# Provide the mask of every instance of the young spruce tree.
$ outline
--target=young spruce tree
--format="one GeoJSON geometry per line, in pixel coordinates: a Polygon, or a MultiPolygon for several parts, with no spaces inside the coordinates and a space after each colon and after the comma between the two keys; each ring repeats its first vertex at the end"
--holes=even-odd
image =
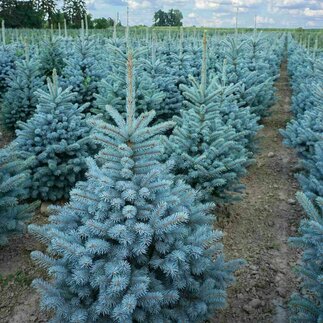
{"type": "Polygon", "coordinates": [[[87,105],[80,106],[72,103],[75,98],[76,94],[71,92],[71,87],[64,90],[59,86],[57,74],[54,69],[52,82],[48,77],[48,91],[38,90],[37,95],[39,102],[37,109],[33,117],[26,123],[19,123],[20,128],[17,132],[17,148],[22,155],[29,156],[35,156],[35,161],[30,168],[32,180],[29,195],[30,197],[53,201],[69,197],[69,192],[76,182],[84,177],[85,165],[85,158],[90,155],[91,145],[89,138],[90,127],[86,123],[85,116],[82,112],[87,105]]]}
{"type": "Polygon", "coordinates": [[[17,58],[15,54],[15,50],[14,46],[10,45],[2,45],[4,46],[0,46],[0,99],[2,98],[8,87],[8,83],[9,77],[12,72],[15,68],[15,61],[17,58]]]}
{"type": "Polygon", "coordinates": [[[106,74],[104,58],[103,52],[101,53],[97,50],[97,45],[94,39],[83,36],[75,40],[73,50],[70,56],[65,61],[65,66],[62,71],[63,81],[66,88],[71,86],[73,91],[79,94],[75,97],[75,101],[79,104],[90,103],[89,107],[87,108],[87,112],[93,107],[94,95],[98,90],[98,84],[106,74]]]}
{"type": "Polygon", "coordinates": [[[290,322],[304,322],[313,323],[322,322],[323,318],[323,284],[322,280],[323,270],[323,259],[322,255],[323,251],[323,197],[318,197],[314,205],[304,194],[299,192],[297,195],[298,200],[306,212],[308,218],[301,221],[300,232],[301,236],[290,238],[290,242],[293,246],[304,250],[301,265],[297,271],[303,277],[302,293],[293,295],[291,299],[290,306],[292,314],[290,318],[290,322]]]}
{"type": "Polygon", "coordinates": [[[5,94],[3,100],[1,112],[3,126],[9,130],[14,130],[17,126],[17,121],[27,121],[33,114],[36,108],[37,100],[35,92],[43,87],[44,78],[41,76],[39,59],[36,57],[29,58],[29,54],[27,52],[26,59],[16,62],[16,69],[11,72],[10,75],[7,92],[5,94]]]}
{"type": "Polygon", "coordinates": [[[206,38],[204,35],[204,41],[203,60],[200,85],[194,78],[191,78],[192,87],[181,86],[187,109],[181,111],[181,116],[173,119],[177,121],[177,125],[169,139],[166,143],[166,152],[175,162],[175,173],[196,189],[201,190],[206,201],[212,200],[221,203],[234,200],[237,196],[231,194],[241,191],[243,187],[239,182],[239,178],[246,173],[246,167],[250,162],[249,160],[251,155],[245,148],[241,142],[246,132],[238,133],[230,125],[226,123],[223,112],[219,107],[218,100],[219,91],[215,89],[212,81],[207,81],[206,52],[206,38]]]}
{"type": "Polygon", "coordinates": [[[59,37],[52,36],[51,38],[42,42],[40,46],[41,50],[39,60],[40,58],[40,68],[42,75],[51,76],[53,70],[55,69],[58,75],[61,75],[62,71],[65,66],[66,53],[63,46],[63,39],[59,37]]]}
{"type": "Polygon", "coordinates": [[[30,180],[30,176],[26,169],[31,161],[30,159],[23,161],[18,158],[15,145],[10,145],[9,147],[0,149],[0,247],[8,243],[8,239],[12,234],[16,234],[22,232],[24,228],[24,222],[31,217],[35,209],[38,205],[38,203],[29,204],[20,204],[19,201],[24,200],[27,196],[27,187],[30,180]]]}
{"type": "Polygon", "coordinates": [[[198,322],[212,316],[216,310],[225,306],[227,286],[233,282],[233,273],[241,264],[241,260],[225,262],[220,241],[222,233],[211,229],[214,219],[208,212],[209,204],[202,205],[196,199],[196,193],[187,185],[174,180],[168,169],[169,165],[159,164],[158,159],[161,150],[160,133],[174,126],[170,122],[149,126],[155,114],[152,110],[135,117],[134,86],[132,71],[132,58],[130,52],[128,62],[128,91],[125,119],[115,108],[107,107],[115,124],[108,124],[97,118],[91,121],[96,130],[92,136],[103,148],[95,159],[88,158],[87,182],[79,182],[71,194],[70,202],[63,207],[56,208],[56,214],[51,217],[51,223],[42,227],[31,225],[29,230],[49,245],[46,254],[34,251],[31,256],[40,266],[47,268],[52,278],[49,282],[37,279],[32,283],[42,295],[42,307],[54,312],[54,322],[198,322]]]}

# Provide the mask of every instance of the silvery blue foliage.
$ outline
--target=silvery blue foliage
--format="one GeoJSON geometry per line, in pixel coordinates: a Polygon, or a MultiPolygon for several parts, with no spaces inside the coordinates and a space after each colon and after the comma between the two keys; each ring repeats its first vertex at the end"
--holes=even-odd
{"type": "MultiPolygon", "coordinates": [[[[110,60],[112,63],[112,71],[108,76],[99,83],[99,93],[95,95],[97,108],[95,112],[103,114],[105,118],[109,118],[109,114],[107,113],[105,108],[107,105],[111,105],[119,111],[123,111],[126,103],[126,90],[127,86],[126,82],[127,66],[127,52],[128,50],[126,46],[122,46],[119,48],[109,43],[107,46],[111,55],[110,60]]],[[[147,52],[147,48],[143,47],[133,51],[133,62],[135,71],[140,73],[141,77],[137,79],[135,83],[137,111],[139,112],[149,111],[155,109],[158,115],[162,113],[160,104],[165,99],[165,94],[159,90],[157,82],[153,79],[154,75],[147,73],[142,73],[143,66],[146,66],[146,70],[149,69],[149,63],[147,60],[143,60],[142,56],[147,52]]]]}
{"type": "Polygon", "coordinates": [[[56,200],[69,197],[69,192],[78,180],[83,179],[85,168],[85,158],[90,155],[91,148],[91,144],[88,137],[89,136],[90,128],[86,123],[84,114],[82,113],[87,105],[80,106],[72,103],[75,99],[76,94],[72,92],[70,87],[64,90],[59,86],[57,74],[54,72],[52,81],[48,78],[47,91],[39,90],[36,93],[38,100],[37,109],[33,117],[25,123],[20,122],[16,140],[17,150],[24,156],[35,156],[35,161],[30,167],[32,181],[29,190],[29,196],[33,198],[39,198],[43,200],[56,200]]]}
{"type": "Polygon", "coordinates": [[[0,226],[0,247],[8,243],[8,238],[14,234],[21,233],[24,228],[24,222],[31,217],[35,209],[38,205],[38,203],[29,204],[22,204],[19,202],[27,197],[27,187],[30,181],[30,176],[26,169],[32,160],[19,160],[15,145],[10,145],[9,147],[0,149],[0,226]]]}
{"type": "MultiPolygon", "coordinates": [[[[247,135],[249,133],[247,129],[238,133],[232,125],[238,126],[233,121],[231,126],[231,120],[235,120],[235,116],[228,118],[226,113],[222,110],[221,93],[222,89],[219,90],[218,85],[213,83],[212,79],[207,82],[206,67],[206,59],[205,57],[201,75],[201,83],[199,83],[193,78],[191,78],[191,87],[183,85],[181,87],[185,101],[186,109],[181,111],[181,117],[173,117],[177,124],[171,136],[166,142],[166,152],[175,162],[175,174],[184,180],[196,189],[201,191],[204,200],[208,201],[213,200],[219,203],[230,201],[236,198],[232,193],[241,191],[244,187],[239,182],[239,178],[246,173],[246,166],[250,164],[251,153],[245,148],[247,135]]],[[[236,110],[231,113],[238,112],[236,110]]]]}
{"type": "MultiPolygon", "coordinates": [[[[268,43],[268,40],[262,39],[260,34],[256,34],[251,38],[246,40],[236,37],[228,37],[222,41],[220,61],[227,60],[227,68],[228,82],[236,84],[241,83],[240,96],[240,100],[245,106],[249,106],[252,113],[254,113],[261,117],[267,116],[269,107],[275,102],[275,93],[274,82],[278,75],[273,75],[274,71],[270,67],[265,58],[269,49],[264,47],[264,43],[268,43]]],[[[221,71],[221,65],[217,68],[221,71]]]]}
{"type": "Polygon", "coordinates": [[[29,230],[49,245],[46,253],[35,251],[31,257],[41,266],[47,269],[52,278],[49,282],[38,279],[32,283],[42,295],[42,308],[54,311],[53,322],[200,322],[212,316],[216,310],[224,307],[226,302],[226,289],[234,280],[233,273],[242,264],[241,260],[225,262],[221,241],[222,232],[212,229],[214,219],[209,212],[211,204],[199,204],[195,191],[182,182],[176,180],[170,173],[168,164],[159,164],[158,159],[162,149],[160,134],[174,125],[170,122],[149,126],[155,115],[152,110],[136,117],[133,96],[134,83],[129,76],[128,86],[127,112],[125,118],[115,108],[107,107],[114,124],[109,124],[94,117],[91,122],[95,130],[92,136],[103,147],[95,159],[88,159],[87,181],[78,183],[71,193],[70,202],[63,207],[55,208],[55,214],[50,217],[50,224],[40,227],[31,225],[29,230]]]}
{"type": "Polygon", "coordinates": [[[315,58],[311,57],[304,49],[300,49],[293,39],[289,39],[289,51],[290,55],[289,64],[290,73],[292,78],[293,98],[293,110],[295,114],[295,118],[288,123],[286,129],[280,131],[285,138],[284,143],[289,146],[294,148],[301,160],[301,164],[303,167],[303,171],[297,175],[303,190],[306,195],[312,199],[318,196],[323,196],[323,167],[322,169],[323,157],[322,151],[323,143],[323,91],[321,86],[323,79],[323,61],[319,57],[315,58]],[[298,65],[307,61],[308,64],[298,65]],[[311,73],[309,73],[309,66],[311,66],[311,73]],[[304,74],[300,73],[303,69],[304,74]]]}
{"type": "Polygon", "coordinates": [[[63,39],[59,37],[52,37],[49,39],[43,41],[40,45],[40,52],[39,56],[40,64],[40,69],[42,74],[47,76],[51,76],[54,69],[55,69],[58,75],[61,75],[63,69],[65,65],[65,60],[67,56],[64,46],[63,39]]]}
{"type": "Polygon", "coordinates": [[[302,261],[301,265],[296,270],[303,279],[302,290],[300,294],[294,294],[291,299],[290,303],[291,313],[290,322],[300,322],[317,323],[323,321],[323,284],[322,280],[323,270],[323,199],[322,197],[317,198],[315,205],[307,198],[305,194],[298,192],[297,197],[307,215],[306,219],[302,220],[300,227],[300,236],[288,239],[292,245],[303,250],[302,261]]]}
{"type": "Polygon", "coordinates": [[[222,120],[227,126],[231,126],[239,135],[241,144],[249,150],[253,152],[256,148],[255,139],[256,133],[263,127],[258,124],[260,117],[250,111],[250,107],[245,106],[241,107],[241,103],[239,103],[240,91],[241,88],[239,82],[238,84],[228,83],[227,70],[226,61],[225,61],[221,70],[212,80],[212,84],[213,90],[217,93],[213,100],[213,104],[209,108],[208,117],[210,121],[213,117],[212,113],[216,114],[220,114],[222,120]]]}
{"type": "Polygon", "coordinates": [[[104,57],[106,56],[103,51],[98,50],[95,40],[90,38],[81,37],[73,42],[73,50],[65,61],[66,65],[62,71],[63,83],[66,88],[70,86],[72,87],[72,91],[78,94],[75,98],[75,101],[79,104],[89,103],[88,111],[93,107],[94,94],[98,92],[98,85],[102,78],[106,76],[107,71],[105,67],[106,65],[104,57]]]}
{"type": "MultiPolygon", "coordinates": [[[[234,200],[233,192],[241,192],[244,186],[239,183],[239,178],[246,174],[246,167],[250,162],[250,155],[241,143],[244,134],[238,134],[232,127],[225,124],[222,119],[219,113],[212,111],[212,119],[208,117],[210,106],[213,104],[211,96],[216,92],[211,93],[206,91],[207,99],[201,102],[190,101],[196,105],[188,110],[183,110],[180,117],[173,119],[178,123],[166,144],[167,149],[167,153],[175,162],[174,170],[176,175],[183,179],[192,186],[202,192],[204,200],[213,200],[220,203],[234,200]]],[[[196,82],[190,92],[199,90],[198,85],[196,82]]],[[[196,101],[199,101],[200,97],[196,97],[196,101]]],[[[188,92],[183,93],[185,97],[188,92]]]]}
{"type": "Polygon", "coordinates": [[[2,98],[8,87],[8,84],[9,76],[15,68],[15,61],[17,58],[15,54],[15,50],[13,46],[11,45],[2,45],[4,46],[0,46],[0,98],[2,98]]]}
{"type": "Polygon", "coordinates": [[[3,98],[2,108],[1,112],[3,125],[10,130],[16,129],[18,121],[27,121],[33,114],[36,108],[37,100],[35,92],[43,87],[44,78],[41,76],[40,67],[40,63],[37,57],[28,58],[28,54],[26,59],[16,62],[16,66],[15,70],[11,71],[8,83],[8,88],[3,98]]]}
{"type": "Polygon", "coordinates": [[[323,197],[323,140],[321,140],[314,145],[314,152],[312,158],[303,160],[302,163],[305,171],[297,175],[297,177],[303,189],[310,198],[313,199],[318,196],[323,197]]]}
{"type": "Polygon", "coordinates": [[[323,65],[320,58],[310,55],[303,47],[298,45],[295,41],[289,38],[289,50],[288,71],[292,81],[292,88],[293,92],[292,103],[292,110],[295,115],[301,114],[315,106],[315,96],[312,95],[313,91],[313,87],[317,86],[319,79],[322,79],[323,65]]]}

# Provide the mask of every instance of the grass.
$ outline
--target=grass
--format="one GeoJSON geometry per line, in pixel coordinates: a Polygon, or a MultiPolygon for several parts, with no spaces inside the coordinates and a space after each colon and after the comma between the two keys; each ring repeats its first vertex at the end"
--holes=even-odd
{"type": "Polygon", "coordinates": [[[31,277],[26,273],[22,271],[18,270],[16,273],[7,275],[8,276],[2,276],[0,273],[0,286],[3,287],[7,286],[10,284],[17,284],[21,286],[29,286],[34,278],[31,277]]]}

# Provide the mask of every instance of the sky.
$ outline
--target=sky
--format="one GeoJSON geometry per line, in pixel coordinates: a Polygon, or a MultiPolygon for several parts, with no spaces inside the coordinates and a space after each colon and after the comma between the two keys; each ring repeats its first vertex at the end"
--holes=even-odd
{"type": "Polygon", "coordinates": [[[238,23],[239,27],[253,27],[256,16],[257,26],[264,28],[276,27],[283,28],[295,28],[299,27],[308,28],[323,28],[323,0],[178,0],[174,1],[170,0],[86,0],[88,10],[95,18],[104,17],[110,17],[115,18],[118,11],[122,23],[126,25],[126,7],[129,6],[129,21],[130,25],[135,25],[144,24],[148,26],[152,25],[154,12],[160,9],[166,11],[172,8],[181,10],[184,17],[183,22],[185,26],[226,27],[235,27],[236,12],[238,7],[238,23]]]}

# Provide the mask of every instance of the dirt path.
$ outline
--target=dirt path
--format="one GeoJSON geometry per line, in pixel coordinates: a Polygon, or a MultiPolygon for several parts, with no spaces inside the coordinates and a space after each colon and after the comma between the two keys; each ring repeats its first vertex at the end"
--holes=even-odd
{"type": "Polygon", "coordinates": [[[282,323],[288,322],[288,300],[291,293],[297,289],[297,280],[292,271],[298,259],[297,251],[289,247],[287,243],[288,237],[296,234],[301,213],[300,209],[295,200],[295,193],[299,188],[294,176],[294,171],[297,161],[293,151],[282,145],[282,138],[277,130],[285,127],[286,123],[291,117],[290,109],[291,93],[288,83],[286,64],[282,64],[281,75],[276,84],[278,100],[271,110],[272,115],[264,120],[264,128],[259,135],[260,153],[257,157],[256,164],[249,169],[248,175],[243,181],[246,186],[246,192],[242,201],[229,208],[230,218],[219,222],[225,233],[224,242],[227,258],[241,257],[247,260],[248,264],[239,274],[237,284],[229,290],[229,306],[214,322],[236,323],[241,322],[265,322],[282,323]]]}

